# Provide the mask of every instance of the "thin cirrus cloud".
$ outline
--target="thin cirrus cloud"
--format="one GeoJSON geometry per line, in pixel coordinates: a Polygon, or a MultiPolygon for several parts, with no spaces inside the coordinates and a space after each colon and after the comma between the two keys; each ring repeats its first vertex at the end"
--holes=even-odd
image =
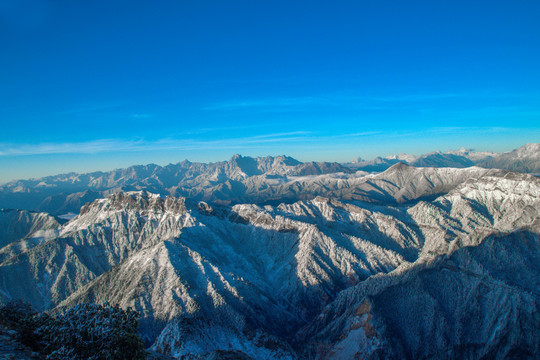
{"type": "Polygon", "coordinates": [[[516,99],[538,99],[539,93],[526,93],[522,94],[497,92],[491,91],[479,91],[475,92],[454,92],[429,94],[425,93],[420,93],[402,94],[387,96],[344,94],[331,94],[323,96],[260,98],[237,99],[213,103],[202,109],[211,111],[220,110],[228,111],[226,110],[270,109],[274,108],[289,109],[317,106],[348,106],[363,107],[371,109],[377,109],[381,108],[389,103],[404,104],[410,104],[429,103],[450,100],[470,100],[475,99],[479,100],[516,99]]]}
{"type": "Polygon", "coordinates": [[[137,141],[107,140],[99,140],[76,143],[64,142],[66,143],[51,143],[29,144],[0,144],[0,156],[40,155],[49,154],[68,154],[91,153],[97,153],[111,151],[120,151],[129,149],[137,146],[137,141]]]}
{"type": "Polygon", "coordinates": [[[369,136],[380,135],[384,133],[381,131],[367,131],[365,132],[359,132],[355,133],[341,134],[332,136],[330,137],[336,139],[343,138],[349,138],[362,137],[369,136]]]}
{"type": "Polygon", "coordinates": [[[345,95],[310,96],[302,97],[276,98],[245,99],[217,102],[204,107],[203,110],[212,111],[258,110],[286,109],[287,110],[310,108],[320,106],[344,106],[357,108],[359,107],[372,110],[381,109],[389,103],[417,103],[438,101],[459,98],[471,97],[471,94],[448,93],[443,94],[409,94],[397,96],[379,96],[345,95]]]}
{"type": "Polygon", "coordinates": [[[385,133],[385,136],[392,138],[400,138],[413,137],[420,138],[428,136],[431,137],[438,138],[442,136],[448,137],[450,136],[455,137],[455,136],[487,134],[493,135],[507,133],[507,134],[516,133],[516,129],[506,127],[494,126],[472,126],[468,127],[464,126],[442,126],[440,127],[433,127],[424,129],[410,130],[404,130],[392,131],[385,133]]]}
{"type": "Polygon", "coordinates": [[[80,115],[93,114],[99,112],[111,110],[119,108],[126,104],[123,102],[109,102],[111,103],[99,104],[94,104],[81,106],[64,110],[58,112],[58,115],[80,115]]]}
{"type": "Polygon", "coordinates": [[[153,141],[143,140],[105,139],[83,142],[61,143],[23,144],[0,144],[0,157],[38,155],[67,154],[85,154],[135,152],[150,152],[212,150],[216,151],[225,150],[231,150],[248,151],[253,149],[281,147],[285,145],[299,145],[311,147],[315,144],[319,148],[329,144],[355,143],[358,139],[366,139],[379,142],[389,141],[394,142],[399,139],[425,137],[458,136],[486,134],[499,135],[504,134],[509,135],[518,133],[515,129],[502,127],[490,126],[492,127],[435,127],[418,130],[397,130],[388,132],[378,131],[371,131],[325,135],[316,132],[302,131],[275,133],[233,138],[209,140],[181,139],[161,139],[153,141]]]}
{"type": "Polygon", "coordinates": [[[203,110],[235,110],[259,108],[288,107],[293,107],[311,105],[319,104],[323,102],[324,98],[310,97],[297,97],[295,98],[277,98],[255,99],[237,100],[220,102],[212,104],[203,108],[203,110]]]}
{"type": "Polygon", "coordinates": [[[128,118],[141,120],[153,118],[154,114],[143,112],[131,112],[123,110],[129,103],[123,102],[110,102],[110,103],[82,106],[60,111],[56,113],[57,116],[66,117],[66,116],[73,117],[93,117],[97,116],[102,117],[128,118]]]}
{"type": "Polygon", "coordinates": [[[268,134],[246,137],[204,141],[200,140],[184,139],[163,139],[154,141],[134,140],[104,139],[84,142],[70,143],[12,144],[0,144],[0,156],[15,156],[34,155],[57,154],[87,154],[109,152],[165,151],[170,150],[197,150],[220,149],[243,149],[258,145],[274,143],[280,144],[290,142],[298,141],[304,139],[308,139],[309,132],[299,131],[292,132],[268,134]]]}

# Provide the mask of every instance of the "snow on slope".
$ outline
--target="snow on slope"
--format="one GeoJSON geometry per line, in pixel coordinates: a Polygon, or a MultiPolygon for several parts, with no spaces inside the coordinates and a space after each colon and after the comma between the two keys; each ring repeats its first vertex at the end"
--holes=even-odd
{"type": "MultiPolygon", "coordinates": [[[[419,242],[413,230],[408,225],[388,215],[325,199],[317,199],[279,208],[238,205],[232,208],[212,208],[207,205],[189,209],[184,217],[194,219],[188,224],[184,221],[181,232],[176,239],[162,242],[139,251],[71,296],[62,306],[82,301],[111,301],[135,308],[143,314],[150,339],[155,339],[159,321],[166,322],[178,315],[211,319],[223,327],[232,324],[242,324],[236,332],[254,331],[260,328],[267,330],[265,336],[284,336],[293,331],[297,324],[312,316],[340,290],[377,273],[390,271],[406,260],[400,253],[415,259],[419,242]],[[306,208],[312,213],[309,217],[305,215],[306,208]],[[163,270],[174,268],[164,275],[163,270]],[[153,262],[147,259],[160,259],[153,262]]],[[[88,208],[109,208],[108,201],[98,202],[88,208]]],[[[86,211],[78,221],[68,225],[68,231],[83,221],[86,211]]],[[[140,194],[132,194],[136,203],[140,194]]]]}
{"type": "Polygon", "coordinates": [[[48,236],[54,234],[54,230],[59,229],[60,225],[59,221],[55,218],[45,213],[39,213],[25,210],[1,209],[0,212],[0,227],[2,230],[0,233],[0,250],[5,246],[15,241],[30,238],[38,238],[48,236]]]}
{"type": "Polygon", "coordinates": [[[411,166],[420,167],[449,167],[460,168],[473,166],[477,166],[485,168],[494,168],[534,174],[540,173],[540,143],[534,144],[527,144],[517,149],[505,153],[479,152],[463,148],[453,151],[442,152],[438,151],[418,156],[406,154],[388,156],[384,158],[378,157],[372,160],[367,161],[363,160],[357,160],[347,164],[350,168],[371,172],[382,172],[399,162],[402,162],[411,166]]]}
{"type": "MultiPolygon", "coordinates": [[[[306,177],[295,183],[302,188],[324,187],[330,196],[275,205],[238,204],[233,206],[212,205],[191,199],[164,197],[143,191],[113,194],[83,207],[80,214],[61,228],[59,236],[4,260],[0,265],[0,301],[21,296],[41,308],[65,307],[80,301],[108,301],[135,308],[142,313],[142,329],[148,342],[154,342],[154,349],[178,356],[204,354],[219,350],[237,351],[253,358],[296,358],[297,354],[316,353],[322,358],[346,358],[352,355],[377,353],[383,344],[391,344],[391,356],[433,355],[446,345],[437,345],[423,352],[412,342],[406,339],[396,344],[388,342],[395,330],[389,329],[384,302],[369,299],[405,282],[467,246],[480,247],[490,234],[524,228],[532,234],[525,236],[530,243],[539,232],[540,180],[534,176],[477,168],[457,169],[413,168],[399,163],[382,174],[357,177],[353,174],[306,177]],[[296,350],[291,350],[292,340],[298,332],[296,350]],[[431,202],[417,200],[441,194],[431,202]],[[322,343],[324,351],[309,344],[322,343]],[[410,205],[399,205],[415,199],[410,205]]],[[[465,262],[457,270],[458,278],[478,273],[478,265],[465,262]]],[[[508,301],[518,301],[519,309],[531,311],[531,298],[522,294],[508,301]]],[[[421,333],[445,336],[446,332],[421,323],[421,333]]],[[[415,306],[437,312],[427,297],[422,297],[415,306]]],[[[433,288],[419,281],[418,292],[429,292],[433,288]]],[[[444,312],[448,319],[462,319],[452,311],[444,312]]],[[[502,264],[498,271],[486,270],[492,278],[502,271],[502,264]]],[[[465,285],[455,296],[462,296],[471,286],[465,285]]],[[[466,345],[474,342],[475,337],[463,337],[466,345]]],[[[451,347],[460,342],[453,337],[447,345],[451,347]]],[[[507,296],[506,292],[494,292],[492,296],[507,296]]],[[[480,253],[500,248],[487,246],[480,253]]],[[[503,340],[495,336],[495,348],[503,340]]]]}
{"type": "Polygon", "coordinates": [[[536,143],[532,144],[527,144],[515,150],[501,154],[492,158],[484,160],[477,165],[488,168],[500,168],[509,170],[534,174],[540,174],[540,143],[536,143]]]}
{"type": "MultiPolygon", "coordinates": [[[[286,201],[309,200],[319,195],[332,197],[336,194],[326,194],[325,184],[328,177],[350,178],[357,181],[369,172],[382,172],[401,161],[417,167],[450,167],[461,168],[475,165],[485,168],[500,168],[529,173],[540,173],[539,144],[529,144],[508,153],[498,154],[463,149],[444,153],[434,152],[419,157],[405,154],[376,159],[372,161],[344,164],[321,162],[301,162],[286,156],[252,158],[236,155],[228,161],[207,164],[185,161],[160,167],[154,164],[133,166],[108,172],[98,172],[83,174],[71,173],[35,179],[14,181],[0,186],[0,207],[7,207],[49,212],[54,215],[63,215],[70,212],[77,213],[83,204],[116,192],[145,190],[163,195],[170,195],[229,205],[240,203],[276,204],[286,201]]],[[[348,183],[341,184],[337,180],[334,190],[346,189],[348,183]]]]}
{"type": "Polygon", "coordinates": [[[538,303],[540,299],[538,275],[540,268],[540,246],[538,232],[519,231],[508,234],[490,236],[477,246],[459,248],[449,256],[442,256],[429,263],[419,264],[397,275],[376,277],[345,291],[314,320],[300,331],[297,341],[307,344],[304,354],[309,358],[326,359],[419,359],[446,359],[450,358],[469,359],[489,358],[494,359],[536,359],[540,349],[540,343],[537,336],[540,322],[538,303]]]}
{"type": "Polygon", "coordinates": [[[412,218],[433,241],[426,244],[422,252],[447,252],[446,248],[477,245],[480,240],[494,231],[507,232],[524,227],[530,228],[536,231],[540,228],[540,179],[531,175],[512,173],[507,173],[503,176],[486,176],[474,181],[470,180],[465,182],[445,195],[440,197],[431,203],[421,202],[408,210],[412,218]]]}
{"type": "Polygon", "coordinates": [[[54,305],[82,286],[124,260],[134,252],[155,243],[177,236],[183,223],[178,224],[183,214],[183,199],[162,199],[157,196],[143,196],[136,200],[131,196],[123,194],[115,194],[110,197],[108,201],[98,200],[94,203],[95,208],[85,208],[81,215],[69,222],[61,229],[58,237],[51,238],[24,252],[5,259],[1,264],[0,277],[3,284],[0,288],[0,298],[3,302],[11,298],[27,298],[37,309],[45,309],[54,305]],[[164,208],[169,211],[155,211],[164,208]]]}
{"type": "Polygon", "coordinates": [[[393,272],[373,277],[339,294],[334,302],[328,305],[319,316],[300,331],[299,341],[319,344],[306,347],[306,352],[321,359],[337,359],[355,356],[359,358],[379,357],[384,358],[479,358],[483,356],[502,358],[520,355],[530,359],[539,352],[539,342],[528,334],[538,332],[537,305],[540,294],[540,284],[538,280],[540,257],[538,242],[540,230],[540,180],[530,175],[507,173],[502,176],[489,176],[465,182],[448,193],[431,202],[420,202],[406,211],[418,226],[426,241],[415,264],[404,263],[393,272]],[[457,323],[463,329],[471,329],[464,333],[456,332],[457,323]],[[514,309],[510,316],[505,312],[514,309]]]}
{"type": "Polygon", "coordinates": [[[57,215],[73,212],[77,213],[83,204],[116,192],[147,190],[153,193],[187,197],[224,203],[239,202],[245,194],[246,189],[245,182],[250,181],[257,188],[271,184],[276,179],[292,176],[306,176],[340,172],[351,173],[350,169],[337,163],[315,162],[302,163],[292,158],[285,156],[254,158],[235,155],[228,161],[213,163],[192,163],[187,160],[179,163],[160,166],[154,164],[133,166],[125,169],[119,169],[108,172],[98,172],[83,174],[71,173],[37,179],[14,181],[0,186],[0,207],[13,207],[44,211],[57,215]]]}

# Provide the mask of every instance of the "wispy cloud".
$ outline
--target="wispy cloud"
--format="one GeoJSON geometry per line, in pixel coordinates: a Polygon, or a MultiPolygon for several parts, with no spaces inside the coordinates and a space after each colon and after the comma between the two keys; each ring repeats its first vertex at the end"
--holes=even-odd
{"type": "Polygon", "coordinates": [[[139,146],[139,142],[135,141],[105,139],[101,140],[82,142],[43,143],[33,144],[0,144],[0,156],[32,155],[55,154],[70,154],[97,153],[111,151],[121,151],[133,148],[139,146]]]}
{"type": "Polygon", "coordinates": [[[236,130],[241,130],[254,129],[264,127],[260,124],[250,124],[252,125],[247,125],[225,126],[218,126],[212,127],[198,128],[175,134],[178,136],[195,135],[219,132],[233,131],[236,130]]]}
{"type": "Polygon", "coordinates": [[[294,98],[270,98],[238,100],[225,101],[212,104],[204,108],[204,110],[233,110],[254,108],[287,107],[292,107],[310,105],[319,104],[325,99],[314,97],[296,97],[294,98]]]}
{"type": "Polygon", "coordinates": [[[385,103],[396,102],[416,102],[447,98],[458,95],[449,94],[436,96],[432,95],[409,95],[397,97],[380,97],[362,96],[340,95],[296,97],[286,98],[267,98],[224,101],[212,104],[202,109],[209,111],[233,111],[252,110],[269,112],[274,111],[291,111],[309,109],[313,109],[319,107],[341,107],[345,106],[357,109],[374,110],[384,109],[385,103]]]}
{"type": "Polygon", "coordinates": [[[180,151],[223,150],[246,151],[256,149],[285,148],[289,146],[299,146],[304,149],[320,148],[340,146],[351,146],[359,141],[392,141],[396,139],[413,138],[417,139],[434,138],[448,138],[458,136],[486,134],[496,135],[517,133],[519,129],[493,126],[495,127],[435,127],[418,130],[371,131],[348,133],[326,134],[318,132],[299,131],[263,134],[241,137],[209,140],[191,139],[178,139],[168,138],[150,141],[145,140],[105,139],[83,142],[48,143],[32,144],[14,144],[0,143],[0,157],[15,156],[25,156],[55,154],[86,154],[138,152],[180,151]]]}
{"type": "Polygon", "coordinates": [[[522,94],[486,91],[479,91],[477,92],[457,92],[435,93],[416,93],[387,95],[345,94],[328,94],[317,96],[262,98],[233,99],[225,101],[213,103],[203,108],[203,110],[214,111],[257,110],[271,111],[272,110],[291,110],[299,108],[312,108],[318,106],[343,106],[352,107],[356,109],[376,110],[385,108],[390,104],[397,104],[402,106],[409,105],[427,104],[436,102],[457,100],[458,99],[467,99],[492,100],[518,98],[523,99],[540,98],[540,94],[536,93],[530,93],[522,94]]]}
{"type": "Polygon", "coordinates": [[[141,140],[105,139],[100,140],[81,142],[48,143],[32,144],[0,144],[0,156],[13,156],[34,155],[57,154],[91,154],[109,152],[140,152],[144,151],[195,150],[222,149],[242,149],[264,144],[275,143],[283,144],[293,141],[297,141],[307,137],[311,133],[303,131],[267,134],[245,137],[232,138],[217,140],[169,139],[162,139],[153,141],[141,140]]]}
{"type": "Polygon", "coordinates": [[[90,114],[98,112],[102,112],[106,110],[110,110],[118,108],[126,104],[122,102],[108,102],[110,103],[96,104],[91,104],[83,105],[79,107],[63,110],[58,112],[58,115],[81,115],[90,114]]]}
{"type": "Polygon", "coordinates": [[[346,138],[361,137],[377,135],[383,134],[383,132],[381,131],[368,131],[364,132],[359,132],[353,133],[343,134],[332,136],[332,138],[346,138]]]}
{"type": "Polygon", "coordinates": [[[415,137],[420,139],[424,139],[427,137],[434,137],[439,138],[442,136],[451,136],[471,134],[483,134],[481,135],[494,134],[509,133],[517,131],[517,130],[513,128],[492,126],[482,127],[477,127],[473,126],[469,127],[461,126],[449,126],[445,127],[432,127],[423,129],[411,130],[406,130],[388,131],[385,135],[389,137],[415,137]]]}
{"type": "Polygon", "coordinates": [[[472,94],[460,93],[450,93],[428,94],[421,94],[408,94],[393,96],[365,96],[351,97],[351,99],[362,100],[366,101],[387,102],[420,102],[438,100],[460,98],[466,97],[470,97],[472,94]]]}
{"type": "Polygon", "coordinates": [[[253,136],[246,138],[252,140],[256,141],[262,139],[276,139],[287,138],[292,136],[307,135],[312,133],[308,131],[293,131],[295,132],[276,133],[270,134],[266,134],[253,136]]]}

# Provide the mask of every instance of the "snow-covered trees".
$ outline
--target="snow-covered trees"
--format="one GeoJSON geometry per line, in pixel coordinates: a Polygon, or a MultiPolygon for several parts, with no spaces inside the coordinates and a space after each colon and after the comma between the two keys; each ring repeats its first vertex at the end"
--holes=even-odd
{"type": "Polygon", "coordinates": [[[101,305],[84,303],[77,305],[60,314],[52,315],[45,313],[36,314],[29,305],[19,301],[9,303],[0,309],[0,319],[6,326],[14,328],[18,333],[18,337],[21,342],[39,352],[48,359],[62,360],[73,359],[146,359],[146,354],[144,345],[138,333],[138,313],[130,308],[123,310],[117,305],[113,306],[106,303],[101,305]]]}

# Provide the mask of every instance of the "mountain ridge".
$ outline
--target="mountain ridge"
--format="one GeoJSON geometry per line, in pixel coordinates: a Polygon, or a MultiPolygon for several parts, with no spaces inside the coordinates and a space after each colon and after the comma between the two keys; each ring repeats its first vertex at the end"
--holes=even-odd
{"type": "Polygon", "coordinates": [[[165,195],[182,196],[210,202],[229,204],[250,202],[263,203],[278,203],[285,200],[287,192],[292,201],[303,198],[311,198],[324,193],[318,189],[314,195],[312,190],[304,191],[305,181],[311,177],[329,175],[345,177],[352,175],[361,177],[369,172],[383,172],[400,161],[416,167],[467,167],[478,166],[486,168],[499,168],[532,173],[540,173],[540,144],[528,144],[518,149],[497,155],[493,153],[478,153],[464,149],[444,153],[436,152],[422,156],[402,155],[376,159],[369,162],[343,164],[323,162],[300,162],[288,156],[246,157],[237,154],[227,161],[206,164],[187,161],[161,166],[155,164],[139,165],[107,172],[95,172],[83,174],[70,173],[29,180],[16,180],[0,186],[0,208],[14,208],[48,212],[54,215],[63,215],[67,213],[77,213],[82,205],[115,192],[125,191],[144,190],[165,195]],[[264,190],[267,194],[263,197],[256,194],[264,190]]]}
{"type": "MultiPolygon", "coordinates": [[[[412,286],[427,294],[435,290],[414,279],[416,275],[435,283],[438,275],[423,274],[424,269],[450,269],[434,266],[462,249],[478,248],[478,256],[486,256],[498,245],[480,246],[499,233],[527,231],[528,246],[533,246],[540,232],[540,179],[526,174],[478,168],[417,168],[397,163],[384,173],[359,176],[352,174],[314,176],[301,181],[325,184],[329,195],[275,205],[250,203],[223,205],[141,191],[113,193],[84,206],[80,213],[42,242],[32,243],[29,238],[15,241],[22,250],[16,253],[0,251],[0,303],[19,296],[42,309],[61,309],[80,302],[113,302],[132,307],[142,314],[141,329],[147,342],[155,350],[175,356],[203,356],[223,350],[239,351],[248,358],[287,359],[318,357],[335,359],[376,354],[390,357],[439,356],[441,350],[463,341],[473,343],[475,338],[469,335],[422,350],[417,343],[403,336],[403,323],[389,321],[390,310],[382,305],[394,285],[406,293],[412,286]],[[374,202],[348,195],[373,196],[374,202]],[[313,342],[324,343],[325,351],[312,346],[313,342]],[[400,342],[392,342],[391,337],[398,335],[400,342]]],[[[453,274],[466,289],[478,287],[467,279],[479,269],[460,260],[462,264],[453,274]]],[[[520,301],[520,311],[534,311],[535,297],[520,293],[510,301],[520,301]]],[[[503,349],[507,355],[515,348],[504,348],[503,337],[487,337],[486,349],[503,349]]],[[[530,278],[538,257],[537,252],[530,252],[527,262],[515,267],[526,266],[524,275],[530,278]]],[[[478,326],[478,332],[494,333],[493,320],[500,312],[485,313],[487,327],[478,326]]],[[[534,324],[513,316],[503,327],[519,324],[534,332],[534,324]]],[[[433,330],[421,321],[418,327],[445,339],[448,330],[433,330]]],[[[425,295],[417,309],[430,308],[431,295],[425,295]]],[[[469,356],[470,350],[451,347],[452,354],[469,356]]],[[[502,266],[486,269],[491,279],[501,271],[502,266]]],[[[524,345],[530,353],[536,346],[531,338],[526,338],[524,345]]],[[[406,318],[402,309],[410,307],[405,300],[394,310],[406,318]]],[[[445,317],[462,321],[458,313],[442,312],[445,317]]],[[[509,295],[490,287],[490,296],[509,295]]],[[[524,256],[522,247],[510,256],[524,256]]],[[[535,281],[526,286],[538,289],[535,281]]],[[[510,234],[507,241],[516,241],[510,234]]]]}
{"type": "MultiPolygon", "coordinates": [[[[73,174],[73,181],[114,186],[105,190],[91,189],[68,195],[80,209],[66,217],[25,210],[1,210],[0,259],[0,305],[14,298],[23,298],[39,310],[60,311],[81,302],[107,302],[133,308],[141,314],[140,332],[151,349],[178,358],[216,358],[225,353],[249,359],[443,358],[447,356],[472,359],[484,356],[534,358],[540,348],[537,339],[528,335],[540,331],[535,316],[540,297],[538,240],[540,236],[540,178],[529,174],[481,167],[414,167],[399,160],[383,172],[343,171],[343,165],[327,163],[300,163],[285,157],[248,158],[239,155],[217,165],[181,163],[181,184],[152,193],[164,183],[175,184],[175,177],[158,165],[135,167],[97,177],[73,174]]],[[[58,211],[67,211],[66,203],[55,198],[46,203],[58,211]]],[[[522,158],[529,153],[534,146],[524,149],[522,158]]]]}
{"type": "Polygon", "coordinates": [[[436,151],[421,155],[402,154],[376,158],[368,161],[359,158],[347,164],[350,167],[357,170],[382,172],[398,162],[403,162],[409,165],[417,167],[454,167],[459,168],[475,166],[487,168],[495,168],[527,173],[540,174],[540,143],[528,143],[517,149],[510,151],[501,153],[487,152],[477,152],[471,149],[462,148],[458,150],[452,150],[444,152],[436,151]]]}

